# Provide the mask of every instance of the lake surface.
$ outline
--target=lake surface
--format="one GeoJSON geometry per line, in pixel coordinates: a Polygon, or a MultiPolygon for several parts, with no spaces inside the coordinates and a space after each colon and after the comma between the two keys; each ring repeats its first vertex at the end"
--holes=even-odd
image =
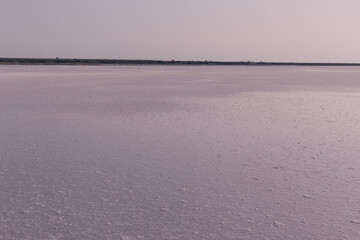
{"type": "Polygon", "coordinates": [[[287,239],[303,240],[360,239],[360,67],[334,67],[182,66],[0,66],[0,239],[60,239],[121,239],[125,240],[144,239],[287,239]]]}

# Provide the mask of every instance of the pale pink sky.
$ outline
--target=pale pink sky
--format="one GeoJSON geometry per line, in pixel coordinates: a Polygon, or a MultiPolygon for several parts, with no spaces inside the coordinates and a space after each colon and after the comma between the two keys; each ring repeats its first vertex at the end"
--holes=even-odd
{"type": "Polygon", "coordinates": [[[354,0],[100,0],[0,0],[0,57],[35,57],[90,58],[187,60],[211,60],[234,61],[240,60],[265,61],[349,62],[360,62],[360,0],[354,0]]]}

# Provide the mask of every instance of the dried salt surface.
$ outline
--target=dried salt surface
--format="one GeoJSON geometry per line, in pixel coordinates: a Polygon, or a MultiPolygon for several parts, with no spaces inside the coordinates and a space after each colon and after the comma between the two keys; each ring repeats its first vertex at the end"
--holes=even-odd
{"type": "Polygon", "coordinates": [[[0,239],[256,239],[360,239],[360,110],[360,68],[346,67],[136,67],[0,66],[0,239]]]}

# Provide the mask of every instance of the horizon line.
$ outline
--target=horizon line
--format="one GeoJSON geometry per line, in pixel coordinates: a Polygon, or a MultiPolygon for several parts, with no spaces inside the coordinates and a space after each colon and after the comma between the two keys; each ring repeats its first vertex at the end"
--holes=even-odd
{"type": "Polygon", "coordinates": [[[57,57],[53,58],[18,58],[7,57],[3,58],[0,58],[0,65],[282,65],[305,66],[360,66],[360,63],[352,62],[301,62],[279,61],[231,61],[197,60],[166,60],[144,59],[123,59],[101,58],[61,58],[57,57]]]}

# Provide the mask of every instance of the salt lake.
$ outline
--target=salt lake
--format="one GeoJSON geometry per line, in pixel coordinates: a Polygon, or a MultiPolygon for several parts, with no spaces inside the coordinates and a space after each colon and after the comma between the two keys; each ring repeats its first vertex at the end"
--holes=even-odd
{"type": "Polygon", "coordinates": [[[244,66],[0,66],[0,239],[229,239],[327,239],[360,239],[360,67],[244,66]]]}

